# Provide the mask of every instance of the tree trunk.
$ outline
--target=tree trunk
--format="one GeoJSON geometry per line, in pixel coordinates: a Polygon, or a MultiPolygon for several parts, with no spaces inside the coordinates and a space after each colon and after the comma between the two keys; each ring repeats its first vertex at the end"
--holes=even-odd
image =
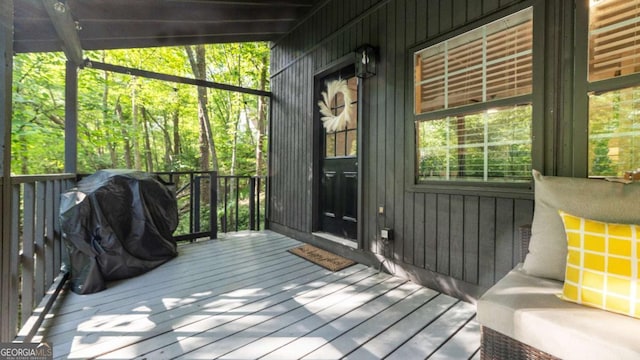
{"type": "MultiPolygon", "coordinates": [[[[201,132],[200,136],[201,164],[202,170],[209,170],[209,151],[211,155],[211,167],[213,171],[218,171],[218,161],[214,141],[212,135],[211,125],[207,109],[207,87],[197,87],[198,101],[198,113],[201,132]]],[[[185,47],[189,60],[191,66],[196,79],[206,80],[206,66],[205,49],[204,45],[195,45],[195,57],[193,50],[190,45],[185,47]]]]}
{"type": "Polygon", "coordinates": [[[23,175],[29,174],[28,163],[28,155],[27,157],[28,151],[27,146],[28,142],[26,137],[24,134],[23,128],[22,127],[18,133],[20,152],[20,162],[21,166],[20,170],[23,175]]]}
{"type": "Polygon", "coordinates": [[[240,119],[240,113],[237,114],[234,126],[233,140],[232,157],[230,176],[231,175],[235,175],[236,173],[237,159],[237,148],[238,134],[238,130],[240,119]]]}
{"type": "Polygon", "coordinates": [[[116,115],[120,123],[121,130],[124,143],[124,147],[125,155],[124,153],[125,160],[125,164],[128,169],[132,169],[132,160],[131,147],[128,134],[127,125],[123,115],[122,109],[119,97],[116,101],[115,109],[116,115]]]}
{"type": "Polygon", "coordinates": [[[141,170],[142,166],[142,162],[140,148],[138,140],[138,108],[136,95],[137,95],[136,83],[137,85],[136,77],[132,77],[131,94],[131,100],[132,104],[131,108],[132,118],[132,132],[131,141],[134,159],[134,166],[136,170],[141,170]]]}
{"type": "MultiPolygon", "coordinates": [[[[109,88],[109,72],[103,71],[103,86],[102,109],[103,117],[102,126],[108,126],[110,113],[108,104],[109,88]]],[[[110,129],[108,137],[107,145],[110,157],[111,167],[116,168],[118,167],[117,160],[116,144],[113,140],[110,129]]],[[[102,62],[106,62],[105,53],[103,50],[102,55],[102,62]]]]}
{"type": "Polygon", "coordinates": [[[170,171],[172,167],[171,161],[172,147],[171,137],[168,128],[167,114],[165,113],[163,117],[163,124],[162,128],[165,145],[164,160],[163,158],[164,164],[164,171],[170,171]]]}
{"type": "Polygon", "coordinates": [[[180,114],[179,113],[179,104],[173,113],[172,119],[173,121],[173,156],[172,165],[179,159],[181,152],[181,145],[179,127],[180,114]]]}
{"type": "Polygon", "coordinates": [[[150,135],[148,123],[149,121],[150,115],[144,106],[139,107],[143,117],[144,142],[144,153],[146,172],[153,172],[153,161],[151,149],[150,139],[150,135]]]}
{"type": "MultiPolygon", "coordinates": [[[[257,133],[257,137],[255,153],[256,165],[256,176],[261,176],[264,168],[264,162],[263,149],[266,138],[267,116],[267,104],[268,98],[262,96],[258,98],[258,122],[256,127],[257,133]]],[[[261,67],[260,80],[259,84],[260,90],[264,91],[266,89],[267,75],[267,58],[266,56],[262,58],[261,67]]]]}
{"type": "MultiPolygon", "coordinates": [[[[165,112],[162,117],[162,123],[157,119],[152,116],[147,112],[145,107],[145,111],[148,116],[144,118],[148,121],[152,121],[162,132],[163,136],[164,147],[163,162],[163,166],[159,166],[160,162],[158,160],[158,152],[149,152],[154,155],[154,160],[156,164],[156,169],[162,168],[166,171],[170,171],[172,168],[171,158],[172,152],[172,142],[171,135],[169,131],[168,124],[167,113],[165,112]]],[[[149,136],[149,144],[153,143],[154,148],[157,148],[156,142],[153,136],[149,136]]]]}

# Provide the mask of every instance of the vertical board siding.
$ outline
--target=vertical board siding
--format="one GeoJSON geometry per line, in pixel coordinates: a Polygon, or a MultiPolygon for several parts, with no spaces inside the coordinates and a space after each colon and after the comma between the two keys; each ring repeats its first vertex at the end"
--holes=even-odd
{"type": "Polygon", "coordinates": [[[463,201],[464,203],[464,213],[463,217],[464,227],[462,242],[463,242],[463,280],[470,283],[478,284],[478,262],[479,240],[479,197],[475,196],[465,196],[463,201]]]}
{"type": "Polygon", "coordinates": [[[450,249],[449,253],[450,263],[450,276],[456,279],[463,280],[464,262],[464,245],[463,241],[464,227],[464,220],[465,216],[464,211],[464,199],[462,195],[452,195],[450,201],[450,229],[449,233],[450,237],[450,249]]]}
{"type": "Polygon", "coordinates": [[[438,206],[437,195],[429,193],[430,194],[425,194],[425,224],[424,229],[425,233],[423,239],[416,239],[419,241],[424,240],[424,254],[425,268],[429,270],[437,271],[436,265],[437,263],[437,222],[438,218],[437,214],[438,210],[438,206]]]}
{"type": "Polygon", "coordinates": [[[459,280],[484,287],[491,285],[519,261],[518,227],[532,221],[533,200],[409,191],[406,187],[405,170],[413,160],[413,154],[407,152],[406,141],[413,142],[414,138],[405,138],[406,127],[413,126],[413,90],[406,82],[412,82],[412,60],[410,49],[523,0],[333,0],[328,2],[293,32],[274,44],[272,50],[273,132],[271,136],[272,187],[270,221],[307,233],[313,232],[314,138],[314,115],[317,105],[314,92],[314,76],[330,67],[365,42],[379,48],[377,76],[363,80],[360,110],[363,120],[359,123],[363,143],[358,147],[364,159],[359,168],[363,183],[362,250],[386,256],[398,262],[437,272],[459,280]],[[386,248],[380,241],[379,234],[382,227],[393,228],[394,240],[386,248]],[[378,207],[384,207],[384,214],[378,214],[378,207]]]}
{"type": "Polygon", "coordinates": [[[513,223],[514,217],[514,204],[512,199],[496,199],[496,227],[495,268],[496,278],[500,278],[507,274],[513,267],[513,250],[514,240],[513,242],[514,227],[513,223]]]}
{"type": "MultiPolygon", "coordinates": [[[[404,193],[405,175],[404,166],[404,146],[400,146],[404,144],[405,124],[405,86],[396,87],[395,96],[395,110],[391,121],[394,125],[394,160],[395,172],[392,178],[394,183],[394,199],[397,204],[395,211],[395,215],[394,224],[398,224],[399,233],[395,248],[398,255],[396,259],[403,260],[404,246],[406,239],[402,223],[406,220],[405,207],[410,205],[405,201],[404,193]]],[[[406,31],[409,25],[405,22],[406,14],[406,3],[413,0],[396,0],[395,25],[395,39],[393,40],[395,44],[395,84],[404,84],[406,71],[404,65],[405,53],[406,43],[405,45],[406,31]]],[[[409,249],[413,247],[411,243],[409,249]]]]}
{"type": "Polygon", "coordinates": [[[450,195],[444,194],[437,194],[436,208],[437,210],[437,219],[435,224],[436,228],[436,251],[437,255],[436,260],[436,271],[441,274],[448,275],[450,274],[449,262],[450,258],[450,218],[451,214],[450,207],[450,195]]]}
{"type": "Polygon", "coordinates": [[[414,230],[413,237],[416,241],[413,241],[413,265],[421,268],[425,267],[424,253],[425,243],[425,195],[422,193],[416,193],[414,197],[414,215],[413,220],[414,230]]]}
{"type": "Polygon", "coordinates": [[[479,206],[479,241],[478,258],[479,262],[478,267],[478,281],[479,285],[488,286],[494,283],[495,279],[495,259],[496,237],[496,199],[481,196],[479,206]]]}
{"type": "Polygon", "coordinates": [[[396,203],[395,185],[402,186],[401,182],[396,183],[394,176],[400,176],[400,172],[395,172],[402,169],[396,168],[395,157],[395,138],[397,135],[395,132],[395,94],[401,87],[394,87],[396,71],[395,60],[395,48],[396,44],[395,33],[395,7],[392,1],[384,7],[383,16],[386,16],[386,25],[385,29],[386,41],[385,47],[387,60],[384,64],[386,69],[385,83],[386,113],[383,119],[384,135],[383,150],[385,162],[384,169],[385,177],[385,196],[384,203],[386,207],[386,218],[389,226],[395,229],[394,240],[392,246],[394,251],[392,257],[398,261],[397,253],[402,242],[401,227],[394,224],[399,224],[394,222],[397,202],[396,203]]]}
{"type": "MultiPolygon", "coordinates": [[[[375,142],[371,144],[370,152],[376,159],[376,164],[377,168],[374,176],[375,180],[374,190],[376,189],[377,198],[376,203],[384,208],[384,215],[380,216],[382,219],[382,226],[387,226],[386,219],[389,210],[385,200],[385,192],[386,188],[385,183],[385,153],[385,124],[386,86],[385,82],[386,76],[385,57],[383,53],[386,43],[386,38],[385,34],[387,24],[385,11],[378,11],[372,19],[371,25],[371,31],[374,36],[375,43],[379,44],[380,50],[378,73],[374,78],[377,85],[377,92],[371,95],[378,98],[375,101],[377,106],[376,113],[376,128],[377,138],[375,142]]],[[[380,254],[379,245],[379,240],[376,233],[376,239],[374,247],[376,253],[380,254]]]]}

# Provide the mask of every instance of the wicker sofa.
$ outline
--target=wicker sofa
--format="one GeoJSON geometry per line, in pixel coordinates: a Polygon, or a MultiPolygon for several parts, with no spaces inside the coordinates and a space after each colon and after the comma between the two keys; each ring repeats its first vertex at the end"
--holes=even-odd
{"type": "Polygon", "coordinates": [[[527,228],[520,229],[524,248],[529,250],[525,260],[503,278],[480,298],[477,305],[477,318],[482,327],[482,359],[636,359],[640,359],[640,320],[633,317],[619,314],[562,300],[558,295],[562,292],[564,276],[557,271],[566,265],[566,250],[563,254],[561,249],[567,247],[566,234],[554,235],[549,231],[556,219],[546,216],[557,215],[558,209],[568,207],[571,211],[590,218],[604,217],[603,221],[615,221],[636,224],[640,224],[640,184],[625,185],[608,183],[604,181],[553,177],[545,177],[534,171],[536,199],[533,225],[530,232],[527,228]],[[553,244],[536,243],[542,236],[546,240],[553,236],[553,244]],[[564,263],[552,263],[564,257],[564,263]],[[610,216],[620,210],[620,214],[610,216]],[[531,243],[527,246],[530,235],[531,243]],[[603,210],[609,214],[602,215],[603,210]],[[548,214],[541,213],[548,210],[548,214]]]}

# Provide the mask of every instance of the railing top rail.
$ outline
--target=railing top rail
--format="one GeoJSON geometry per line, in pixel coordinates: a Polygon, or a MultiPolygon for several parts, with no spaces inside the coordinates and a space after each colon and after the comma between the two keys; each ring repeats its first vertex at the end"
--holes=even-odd
{"type": "Polygon", "coordinates": [[[192,170],[194,171],[164,171],[160,172],[156,171],[152,173],[159,175],[180,175],[199,174],[205,174],[207,175],[215,171],[204,171],[200,170],[198,171],[192,170]]]}
{"type": "MultiPolygon", "coordinates": [[[[32,183],[32,182],[56,180],[75,179],[79,176],[86,176],[87,174],[62,173],[60,174],[46,174],[24,175],[19,175],[11,176],[11,184],[32,183]]],[[[158,175],[184,175],[195,174],[208,175],[212,173],[212,171],[179,171],[175,172],[153,172],[158,175]]],[[[247,175],[218,175],[218,178],[265,178],[265,176],[247,175]]],[[[0,176],[0,185],[5,180],[0,176]]]]}
{"type": "MultiPolygon", "coordinates": [[[[198,175],[208,176],[214,171],[178,171],[176,172],[153,172],[154,174],[161,175],[191,175],[189,174],[198,175]]],[[[267,176],[247,175],[222,175],[217,172],[217,177],[222,179],[227,178],[231,179],[232,178],[248,179],[251,178],[259,178],[263,179],[267,176]]]]}
{"type": "Polygon", "coordinates": [[[11,184],[16,185],[16,184],[37,182],[40,181],[63,180],[68,179],[76,179],[76,174],[70,173],[63,173],[61,174],[49,174],[27,175],[23,175],[11,176],[11,184]]]}

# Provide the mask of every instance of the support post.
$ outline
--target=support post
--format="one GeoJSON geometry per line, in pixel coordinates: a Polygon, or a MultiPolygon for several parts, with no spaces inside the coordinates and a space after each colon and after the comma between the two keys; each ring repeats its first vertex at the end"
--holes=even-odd
{"type": "Polygon", "coordinates": [[[249,180],[249,210],[250,230],[256,230],[256,225],[255,227],[256,220],[255,211],[256,205],[255,207],[256,190],[255,192],[256,184],[256,177],[250,177],[249,180]]]}
{"type": "Polygon", "coordinates": [[[11,301],[11,293],[18,290],[12,286],[16,282],[12,281],[11,259],[18,256],[17,249],[13,249],[11,245],[11,174],[11,130],[12,108],[12,82],[13,60],[13,23],[14,5],[13,0],[0,0],[0,170],[2,177],[0,181],[0,304],[4,319],[0,323],[0,342],[10,342],[16,334],[17,326],[15,322],[15,316],[9,315],[13,308],[11,301]]]}
{"type": "Polygon", "coordinates": [[[209,222],[210,220],[210,239],[216,239],[218,230],[217,225],[217,188],[218,178],[217,173],[218,172],[214,171],[210,173],[210,217],[209,222]]]}
{"type": "Polygon", "coordinates": [[[78,81],[77,66],[71,62],[67,60],[66,65],[65,105],[65,159],[64,168],[66,173],[77,173],[77,142],[78,138],[77,133],[78,115],[77,117],[78,89],[78,81]]]}
{"type": "Polygon", "coordinates": [[[200,220],[201,198],[200,200],[201,194],[201,176],[195,176],[192,185],[193,189],[192,206],[192,210],[191,210],[193,222],[193,232],[198,233],[201,231],[200,220]]]}

